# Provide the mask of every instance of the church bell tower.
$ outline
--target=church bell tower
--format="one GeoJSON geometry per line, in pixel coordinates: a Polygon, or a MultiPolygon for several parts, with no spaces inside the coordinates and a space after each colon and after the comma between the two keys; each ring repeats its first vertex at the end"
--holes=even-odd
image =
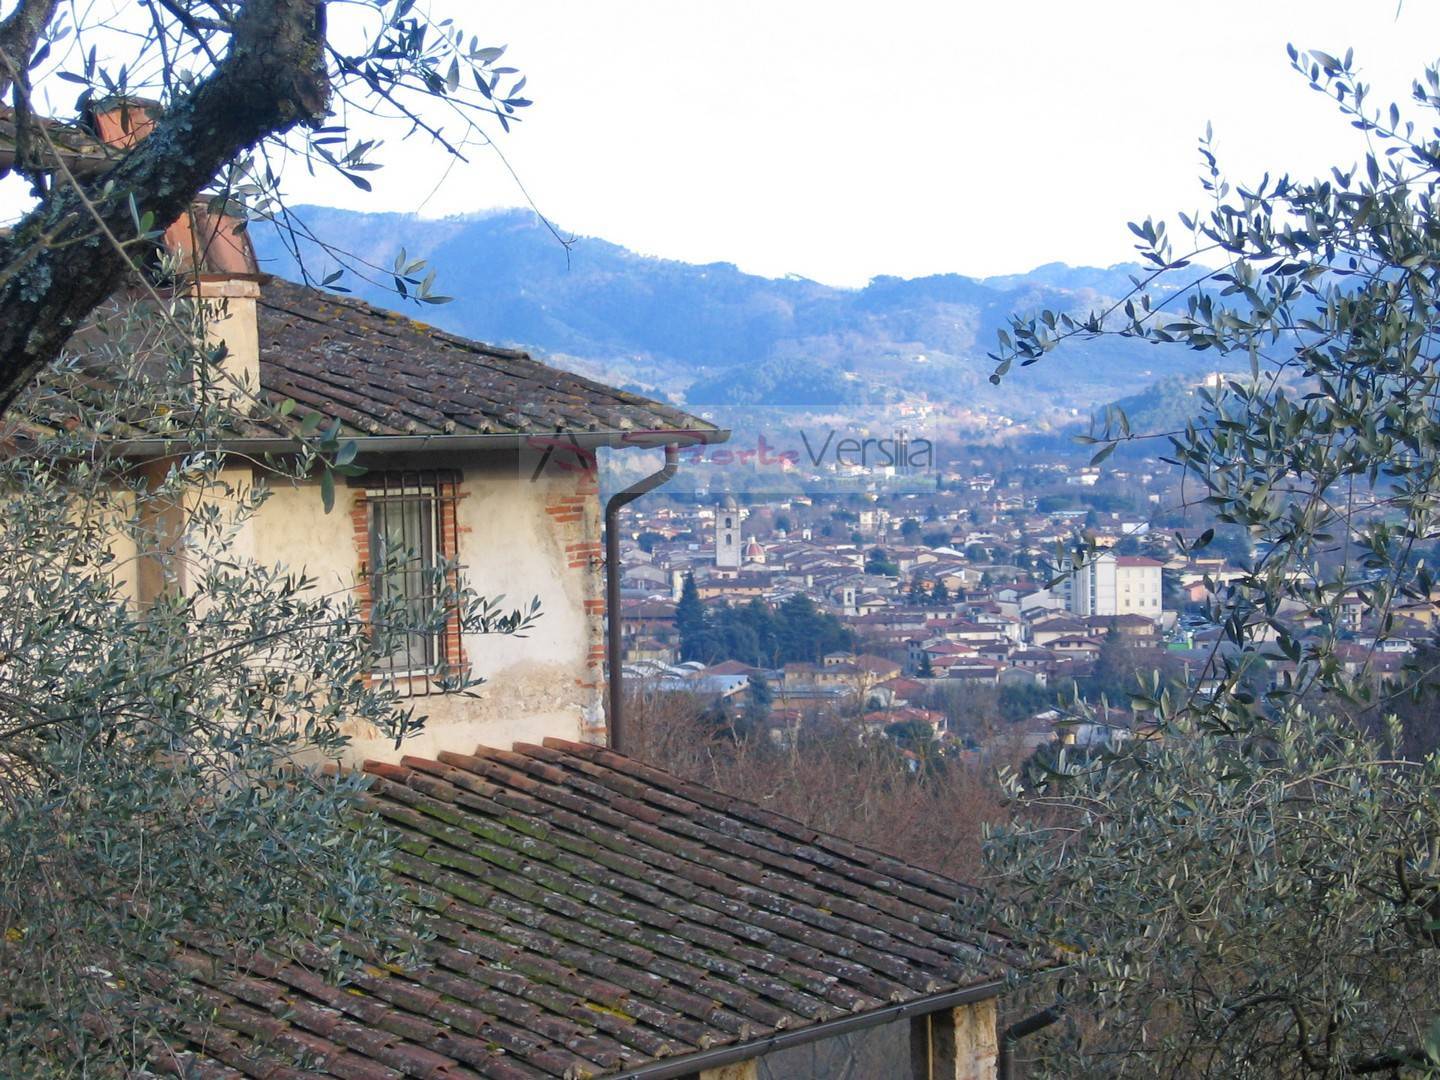
{"type": "Polygon", "coordinates": [[[720,569],[740,569],[743,548],[740,511],[734,497],[727,495],[716,510],[715,525],[715,566],[720,569]]]}

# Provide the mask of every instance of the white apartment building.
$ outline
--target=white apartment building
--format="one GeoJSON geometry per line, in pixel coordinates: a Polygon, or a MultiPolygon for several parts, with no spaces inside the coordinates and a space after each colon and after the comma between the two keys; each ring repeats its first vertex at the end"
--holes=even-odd
{"type": "Polygon", "coordinates": [[[1098,554],[1091,562],[1072,571],[1066,578],[1064,586],[1067,610],[1083,617],[1140,614],[1159,622],[1162,614],[1162,563],[1143,556],[1120,556],[1106,552],[1098,554]]]}

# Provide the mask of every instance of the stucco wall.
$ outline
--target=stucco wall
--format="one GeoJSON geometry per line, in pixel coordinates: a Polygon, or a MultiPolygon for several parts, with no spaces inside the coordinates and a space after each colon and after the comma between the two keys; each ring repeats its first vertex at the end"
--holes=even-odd
{"type": "Polygon", "coordinates": [[[1132,566],[1116,565],[1116,614],[1139,614],[1154,620],[1159,618],[1162,610],[1162,568],[1158,566],[1132,566]]]}
{"type": "Polygon", "coordinates": [[[937,1016],[932,1024],[931,1080],[995,1080],[998,1057],[997,1006],[993,997],[950,1010],[949,1017],[937,1016]]]}
{"type": "Polygon", "coordinates": [[[99,528],[104,529],[107,547],[115,559],[105,568],[116,585],[119,596],[133,604],[139,600],[140,549],[130,522],[135,514],[135,497],[125,490],[112,490],[103,505],[88,505],[75,509],[76,527],[82,526],[86,517],[100,522],[99,528]]]}
{"type": "MultiPolygon", "coordinates": [[[[526,637],[465,634],[462,651],[471,670],[489,680],[473,696],[434,694],[413,699],[418,714],[426,717],[425,729],[398,749],[376,731],[352,731],[351,759],[397,760],[405,754],[432,756],[442,749],[469,752],[479,744],[508,748],[515,741],[537,742],[548,736],[603,741],[603,596],[600,541],[601,525],[595,474],[557,463],[537,477],[513,455],[364,461],[369,468],[454,469],[462,473],[457,515],[459,556],[467,584],[483,595],[505,594],[504,606],[520,606],[538,595],[543,614],[526,637]]],[[[356,581],[360,563],[349,510],[358,492],[341,490],[334,512],[324,515],[317,483],[277,485],[255,524],[255,553],[260,560],[305,568],[325,590],[350,590],[356,581]]]]}

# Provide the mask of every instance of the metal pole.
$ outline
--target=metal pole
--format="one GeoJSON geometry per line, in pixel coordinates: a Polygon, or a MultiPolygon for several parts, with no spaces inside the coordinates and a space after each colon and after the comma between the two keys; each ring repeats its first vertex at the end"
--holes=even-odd
{"type": "Polygon", "coordinates": [[[661,469],[614,495],[607,501],[604,512],[606,592],[607,722],[609,748],[623,752],[622,620],[620,610],[620,583],[618,517],[620,509],[668,481],[678,471],[678,446],[672,442],[664,446],[665,464],[661,469]]]}
{"type": "Polygon", "coordinates": [[[1020,1040],[1056,1022],[1061,1018],[1063,1011],[1058,1003],[1010,1026],[1000,1035],[999,1046],[998,1080],[1014,1080],[1014,1046],[1020,1040]]]}

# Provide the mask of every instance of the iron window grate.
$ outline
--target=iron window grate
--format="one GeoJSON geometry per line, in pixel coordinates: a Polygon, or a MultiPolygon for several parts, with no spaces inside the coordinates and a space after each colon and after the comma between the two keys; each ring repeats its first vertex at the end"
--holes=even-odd
{"type": "Polygon", "coordinates": [[[386,629],[389,647],[376,656],[375,676],[412,695],[435,693],[460,667],[460,625],[454,599],[458,586],[456,507],[458,500],[458,478],[455,473],[436,471],[388,471],[369,474],[364,478],[368,549],[366,556],[371,618],[376,630],[386,629]],[[397,625],[381,628],[377,621],[389,614],[397,625]]]}

